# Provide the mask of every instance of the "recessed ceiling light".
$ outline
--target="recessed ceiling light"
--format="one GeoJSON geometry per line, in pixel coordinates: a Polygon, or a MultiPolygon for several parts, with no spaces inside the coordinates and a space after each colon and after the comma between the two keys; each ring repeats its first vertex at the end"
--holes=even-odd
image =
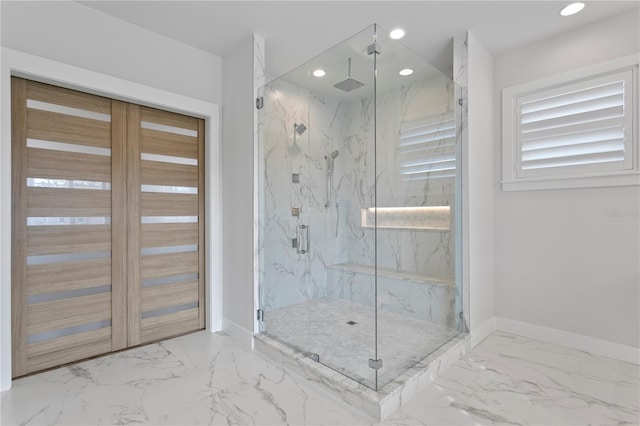
{"type": "Polygon", "coordinates": [[[563,16],[570,16],[575,14],[581,11],[585,6],[585,4],[580,2],[574,2],[563,8],[560,13],[563,16]]]}
{"type": "Polygon", "coordinates": [[[326,72],[323,70],[321,69],[317,69],[313,71],[313,75],[316,77],[322,77],[326,75],[326,72]]]}
{"type": "Polygon", "coordinates": [[[389,37],[392,39],[396,39],[395,40],[403,38],[405,36],[405,32],[403,29],[397,28],[396,28],[389,33],[389,37]]]}
{"type": "Polygon", "coordinates": [[[402,76],[406,76],[410,75],[414,72],[413,69],[411,69],[407,68],[402,70],[398,73],[402,76]]]}

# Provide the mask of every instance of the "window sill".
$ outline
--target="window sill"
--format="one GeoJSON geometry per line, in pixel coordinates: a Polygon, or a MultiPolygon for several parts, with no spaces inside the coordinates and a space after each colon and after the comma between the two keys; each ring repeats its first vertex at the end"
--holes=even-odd
{"type": "Polygon", "coordinates": [[[585,177],[565,177],[543,178],[525,178],[517,180],[506,180],[501,182],[503,192],[537,190],[566,189],[579,188],[587,188],[640,185],[640,173],[635,172],[631,173],[593,176],[585,177]]]}

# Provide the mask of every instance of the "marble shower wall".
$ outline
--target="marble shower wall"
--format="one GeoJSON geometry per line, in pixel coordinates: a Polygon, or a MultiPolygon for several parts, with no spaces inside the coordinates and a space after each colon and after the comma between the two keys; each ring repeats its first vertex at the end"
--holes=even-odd
{"type": "Polygon", "coordinates": [[[318,93],[280,79],[266,85],[264,93],[265,106],[261,115],[262,138],[260,142],[262,167],[261,200],[261,255],[264,280],[262,300],[265,308],[272,309],[318,297],[328,296],[374,306],[374,280],[372,274],[352,272],[363,266],[373,268],[377,249],[378,267],[398,272],[378,283],[378,304],[383,309],[450,326],[454,316],[454,241],[455,177],[408,182],[402,182],[399,167],[400,131],[407,126],[427,120],[454,118],[453,85],[445,76],[434,75],[428,78],[417,79],[377,94],[377,153],[374,149],[374,109],[372,89],[366,86],[345,99],[318,93]],[[451,206],[451,230],[397,229],[378,229],[376,246],[374,229],[361,227],[362,208],[375,207],[376,197],[378,207],[451,206]],[[300,224],[308,225],[310,233],[310,253],[298,255],[291,243],[300,224]],[[326,156],[335,150],[340,151],[335,163],[331,198],[327,200],[326,156]],[[305,123],[307,131],[293,139],[294,123],[305,123]],[[300,217],[291,216],[291,207],[301,208],[300,217]],[[299,174],[299,183],[292,183],[293,173],[299,174]],[[333,265],[342,265],[337,269],[329,268],[333,265]]]}
{"type": "Polygon", "coordinates": [[[260,118],[261,137],[259,157],[262,162],[260,191],[261,215],[260,231],[261,261],[263,273],[262,298],[264,307],[269,310],[326,295],[326,266],[333,264],[336,241],[331,235],[335,235],[336,217],[325,208],[326,199],[326,164],[324,156],[330,154],[340,144],[346,104],[280,79],[268,84],[264,90],[264,108],[260,118]],[[299,255],[291,242],[297,235],[299,225],[309,226],[309,253],[299,255]],[[308,128],[302,135],[294,134],[294,124],[303,124],[308,128]],[[292,215],[292,208],[301,209],[298,217],[292,215]],[[293,174],[298,176],[299,182],[293,182],[293,174]]]}
{"type": "Polygon", "coordinates": [[[335,261],[340,267],[332,268],[327,285],[328,294],[333,297],[371,306],[375,304],[373,267],[375,248],[377,252],[378,279],[377,308],[450,327],[455,326],[455,302],[457,294],[454,281],[455,255],[455,177],[406,182],[401,180],[399,143],[401,130],[422,123],[455,119],[454,87],[450,80],[438,74],[427,79],[423,78],[377,94],[376,130],[373,126],[372,97],[349,102],[346,108],[343,152],[336,161],[337,201],[340,207],[339,225],[335,261]],[[381,207],[451,206],[450,230],[400,229],[377,228],[377,244],[374,239],[375,229],[361,227],[361,209],[376,206],[381,207]],[[374,131],[376,135],[377,152],[374,159],[374,131]]]}
{"type": "MultiPolygon", "coordinates": [[[[443,76],[434,76],[428,80],[421,79],[377,95],[377,157],[373,153],[374,137],[372,98],[349,102],[346,109],[343,154],[336,159],[337,194],[341,212],[336,263],[349,263],[373,265],[374,253],[373,228],[361,228],[361,209],[375,207],[375,195],[379,207],[451,206],[452,218],[455,207],[455,177],[408,182],[402,182],[399,167],[399,146],[401,129],[413,123],[454,118],[453,85],[443,76]],[[377,195],[374,187],[377,179],[377,195]]],[[[378,228],[377,241],[378,267],[395,269],[420,274],[442,280],[454,280],[454,223],[451,219],[451,231],[438,231],[418,229],[390,229],[378,228]]]]}

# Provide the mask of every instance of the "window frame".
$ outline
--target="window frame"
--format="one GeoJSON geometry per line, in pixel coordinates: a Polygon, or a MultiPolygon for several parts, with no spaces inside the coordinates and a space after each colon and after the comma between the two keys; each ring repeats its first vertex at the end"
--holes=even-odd
{"type": "Polygon", "coordinates": [[[502,191],[533,190],[614,186],[640,185],[638,129],[640,110],[638,106],[638,67],[640,55],[636,54],[546,78],[502,89],[502,191]],[[625,140],[625,163],[632,166],[623,170],[599,171],[597,166],[592,168],[576,166],[574,173],[569,166],[552,176],[548,171],[538,174],[520,172],[519,167],[521,148],[518,136],[519,121],[517,111],[519,99],[583,84],[589,81],[618,74],[626,71],[631,71],[631,90],[624,95],[629,96],[632,110],[630,116],[631,127],[629,146],[625,140]],[[626,146],[631,148],[627,157],[626,146]]]}

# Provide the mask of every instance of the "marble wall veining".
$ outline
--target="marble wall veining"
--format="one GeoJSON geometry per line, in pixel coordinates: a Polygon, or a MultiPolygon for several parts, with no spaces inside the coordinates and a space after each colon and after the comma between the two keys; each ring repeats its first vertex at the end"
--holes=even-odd
{"type": "Polygon", "coordinates": [[[452,87],[449,80],[444,76],[434,75],[427,79],[413,80],[406,84],[376,95],[376,128],[372,124],[371,97],[349,104],[347,119],[348,125],[344,134],[347,154],[336,165],[336,173],[344,173],[337,190],[339,206],[345,206],[341,217],[345,230],[339,229],[339,251],[336,257],[337,263],[373,264],[374,247],[377,251],[378,267],[417,272],[434,277],[450,279],[454,278],[454,226],[448,231],[438,231],[411,229],[377,229],[377,248],[373,235],[375,230],[361,228],[361,208],[384,207],[449,206],[454,210],[455,177],[409,181],[402,181],[399,168],[400,158],[400,132],[408,125],[422,122],[426,119],[437,120],[453,119],[454,106],[452,87]]]}
{"type": "MultiPolygon", "coordinates": [[[[371,87],[360,88],[359,96],[340,96],[312,90],[281,78],[271,82],[263,88],[264,106],[259,118],[260,134],[260,216],[261,302],[266,311],[315,298],[328,296],[372,306],[376,303],[372,275],[333,266],[339,265],[374,266],[377,258],[377,267],[394,271],[401,277],[379,281],[377,304],[379,308],[448,326],[454,326],[455,273],[455,176],[405,181],[400,172],[400,135],[408,127],[435,121],[455,120],[454,84],[444,75],[434,73],[411,79],[374,95],[371,87]],[[451,206],[450,229],[375,229],[362,226],[362,210],[377,206],[384,207],[451,206]],[[309,253],[299,254],[291,241],[299,237],[301,224],[309,227],[309,253]],[[340,151],[334,162],[334,173],[329,190],[327,186],[327,158],[335,150],[340,151]],[[294,131],[294,125],[303,123],[308,129],[300,135],[294,131]],[[299,217],[292,214],[292,208],[299,208],[299,217]]],[[[452,141],[443,139],[431,155],[441,155],[452,141]]]]}
{"type": "Polygon", "coordinates": [[[261,118],[262,137],[259,149],[262,163],[260,239],[263,282],[269,284],[261,286],[263,307],[268,310],[326,295],[326,266],[334,263],[335,238],[325,238],[336,225],[338,218],[326,211],[326,173],[324,155],[328,155],[341,140],[340,135],[342,129],[345,104],[282,80],[276,80],[265,86],[263,95],[265,104],[261,118]],[[299,225],[309,226],[309,252],[301,255],[292,245],[292,240],[298,237],[299,225]],[[294,124],[304,124],[308,129],[300,135],[294,132],[294,124]],[[299,208],[299,216],[292,216],[292,208],[299,208]],[[294,173],[299,181],[293,182],[294,173]]]}

